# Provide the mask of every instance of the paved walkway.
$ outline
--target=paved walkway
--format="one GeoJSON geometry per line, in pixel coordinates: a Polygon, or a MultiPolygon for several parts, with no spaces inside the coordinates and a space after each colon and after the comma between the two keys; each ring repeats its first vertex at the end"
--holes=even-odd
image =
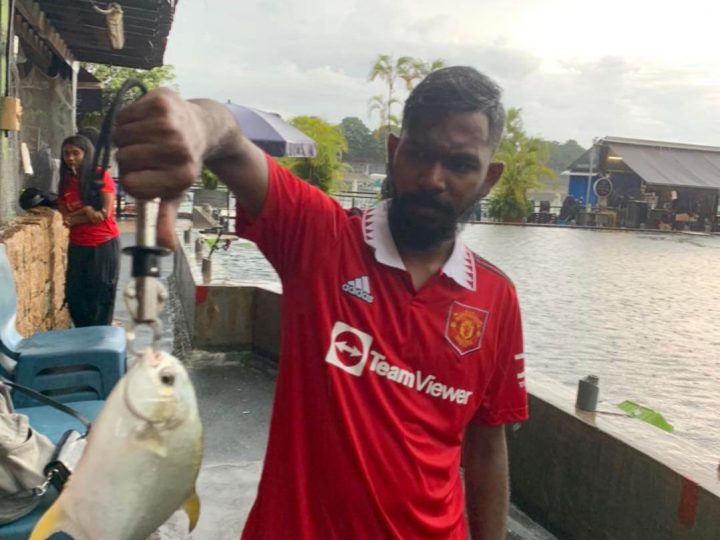
{"type": "MultiPolygon", "coordinates": [[[[199,523],[192,535],[187,535],[187,518],[179,511],[154,536],[155,540],[193,539],[198,540],[237,540],[255,496],[265,450],[275,384],[275,374],[262,359],[246,353],[213,353],[195,351],[183,356],[195,387],[204,428],[205,452],[197,487],[202,506],[199,523]]],[[[554,538],[539,527],[514,507],[511,512],[508,540],[553,540],[554,538]]],[[[160,348],[169,352],[179,348],[174,327],[182,322],[179,306],[171,301],[162,313],[163,331],[160,348]]],[[[131,320],[121,294],[129,280],[130,257],[123,256],[114,318],[125,324],[131,320]]],[[[123,246],[134,244],[133,223],[125,222],[121,224],[123,246]]],[[[172,257],[165,257],[161,263],[161,275],[164,281],[172,274],[172,257]]]]}

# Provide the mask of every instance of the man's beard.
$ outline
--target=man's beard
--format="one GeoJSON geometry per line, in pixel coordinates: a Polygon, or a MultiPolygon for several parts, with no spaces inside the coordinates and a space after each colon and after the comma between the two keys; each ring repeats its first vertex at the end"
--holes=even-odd
{"type": "Polygon", "coordinates": [[[390,198],[388,213],[389,226],[395,242],[399,247],[414,251],[426,251],[436,247],[443,242],[453,239],[460,229],[460,221],[468,215],[473,207],[459,217],[452,207],[440,201],[432,192],[420,191],[399,195],[395,192],[391,177],[387,176],[390,198]],[[432,212],[428,215],[422,215],[417,210],[427,209],[432,212]]]}

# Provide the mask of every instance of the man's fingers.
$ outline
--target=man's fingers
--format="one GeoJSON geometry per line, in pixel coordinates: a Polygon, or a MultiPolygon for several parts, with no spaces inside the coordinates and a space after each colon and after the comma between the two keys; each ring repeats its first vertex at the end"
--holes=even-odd
{"type": "Polygon", "coordinates": [[[181,201],[180,197],[175,199],[162,201],[159,209],[157,230],[158,238],[158,244],[175,251],[177,247],[175,227],[178,210],[181,201]]]}
{"type": "Polygon", "coordinates": [[[132,196],[139,199],[152,199],[158,197],[162,199],[174,199],[180,196],[185,190],[191,186],[196,177],[195,168],[189,163],[178,167],[162,170],[141,170],[124,174],[121,178],[122,187],[132,196]]]}
{"type": "Polygon", "coordinates": [[[120,167],[121,176],[133,172],[147,170],[162,169],[164,165],[192,161],[192,156],[188,150],[182,147],[176,147],[168,144],[156,143],[147,143],[121,147],[117,152],[116,157],[120,167]]]}
{"type": "Polygon", "coordinates": [[[138,121],[143,120],[150,117],[167,114],[173,101],[180,98],[171,90],[166,88],[160,88],[154,90],[143,96],[133,103],[120,110],[117,116],[117,124],[121,125],[138,121]]]}
{"type": "Polygon", "coordinates": [[[159,140],[166,140],[174,134],[173,128],[164,121],[150,117],[134,122],[121,125],[117,125],[113,132],[113,143],[120,148],[129,145],[141,144],[147,142],[155,142],[159,140]]]}

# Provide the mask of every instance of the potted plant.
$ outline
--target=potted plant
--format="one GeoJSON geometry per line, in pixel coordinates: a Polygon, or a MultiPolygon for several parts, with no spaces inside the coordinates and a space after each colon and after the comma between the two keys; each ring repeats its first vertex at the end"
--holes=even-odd
{"type": "Polygon", "coordinates": [[[218,177],[211,171],[207,167],[203,167],[199,180],[202,187],[194,191],[194,195],[193,202],[194,206],[200,207],[204,204],[208,204],[214,208],[226,208],[228,203],[228,192],[224,190],[218,190],[220,183],[218,177]]]}
{"type": "Polygon", "coordinates": [[[533,203],[526,197],[529,190],[538,188],[542,177],[556,178],[554,171],[547,166],[549,155],[549,148],[546,142],[538,138],[528,136],[524,131],[519,109],[509,109],[506,119],[505,132],[495,157],[505,165],[503,175],[491,193],[488,209],[489,216],[505,222],[520,223],[533,211],[533,203]]]}

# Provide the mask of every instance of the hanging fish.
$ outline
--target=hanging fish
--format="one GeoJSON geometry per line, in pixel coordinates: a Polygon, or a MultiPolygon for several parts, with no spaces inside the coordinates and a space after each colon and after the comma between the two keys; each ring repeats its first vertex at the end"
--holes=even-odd
{"type": "Polygon", "coordinates": [[[146,349],[114,389],[89,433],[87,446],[81,459],[58,498],[42,517],[31,534],[30,540],[45,540],[53,534],[62,531],[77,540],[144,540],[182,506],[189,517],[191,531],[199,519],[200,503],[195,491],[195,485],[202,458],[202,429],[194,389],[186,370],[178,359],[166,353],[146,349]]]}

